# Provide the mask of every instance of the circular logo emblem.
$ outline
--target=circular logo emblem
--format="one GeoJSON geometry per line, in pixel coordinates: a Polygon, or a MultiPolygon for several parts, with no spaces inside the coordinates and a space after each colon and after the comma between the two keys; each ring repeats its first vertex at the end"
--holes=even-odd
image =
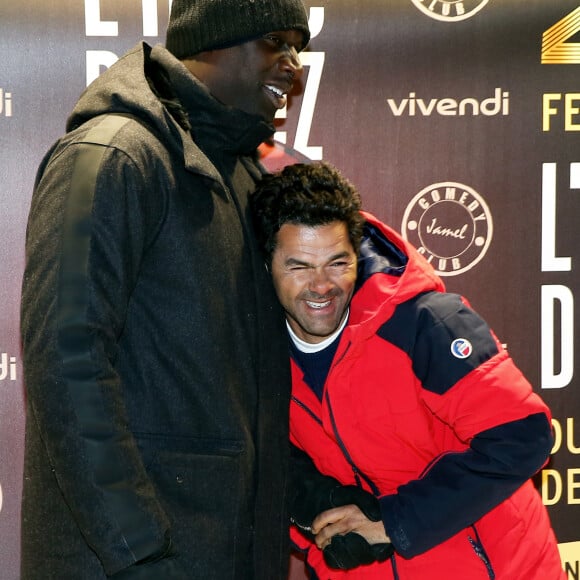
{"type": "Polygon", "coordinates": [[[465,359],[471,355],[473,351],[472,343],[466,339],[462,338],[458,338],[453,341],[450,348],[451,352],[453,356],[459,359],[465,359]]]}
{"type": "Polygon", "coordinates": [[[451,22],[464,20],[471,17],[481,10],[488,2],[488,0],[412,0],[413,4],[430,17],[437,20],[451,22]]]}
{"type": "Polygon", "coordinates": [[[483,258],[491,242],[493,231],[492,217],[487,205],[481,196],[470,187],[456,182],[442,182],[427,187],[416,195],[405,210],[401,230],[404,238],[414,245],[432,265],[440,276],[453,276],[468,271],[483,258]]]}

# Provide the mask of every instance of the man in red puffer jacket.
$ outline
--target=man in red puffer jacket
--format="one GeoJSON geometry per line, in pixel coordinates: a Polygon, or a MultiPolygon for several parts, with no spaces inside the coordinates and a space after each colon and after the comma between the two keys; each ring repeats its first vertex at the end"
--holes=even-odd
{"type": "Polygon", "coordinates": [[[549,410],[527,381],[484,320],[460,296],[448,293],[428,263],[399,235],[371,215],[360,211],[360,198],[353,186],[328,164],[293,165],[263,180],[252,200],[256,228],[279,299],[286,312],[292,367],[291,438],[295,453],[291,535],[296,546],[304,552],[313,577],[322,580],[407,580],[565,580],[549,517],[530,479],[546,462],[553,443],[549,410]]]}

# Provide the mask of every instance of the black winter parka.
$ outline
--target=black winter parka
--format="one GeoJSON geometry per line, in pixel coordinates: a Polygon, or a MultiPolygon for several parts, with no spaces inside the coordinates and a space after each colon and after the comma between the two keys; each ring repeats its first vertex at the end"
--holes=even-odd
{"type": "MultiPolygon", "coordinates": [[[[246,199],[261,175],[255,149],[274,129],[259,118],[222,106],[161,45],[152,49],[143,42],[123,57],[85,90],[69,120],[66,133],[40,166],[29,218],[22,302],[22,334],[27,402],[27,415],[22,532],[22,580],[57,579],[94,580],[114,576],[162,549],[169,535],[184,577],[207,580],[275,580],[286,577],[288,557],[285,494],[287,471],[289,380],[287,345],[283,317],[252,233],[246,199]]],[[[157,562],[140,566],[141,578],[161,578],[157,562]]]]}

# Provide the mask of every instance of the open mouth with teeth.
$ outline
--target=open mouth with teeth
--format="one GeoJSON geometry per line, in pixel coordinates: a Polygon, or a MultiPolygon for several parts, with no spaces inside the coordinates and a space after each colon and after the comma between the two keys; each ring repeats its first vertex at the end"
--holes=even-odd
{"type": "Polygon", "coordinates": [[[311,308],[319,310],[328,307],[331,303],[330,299],[329,301],[323,302],[322,303],[316,302],[306,301],[306,304],[311,308]]]}
{"type": "Polygon", "coordinates": [[[285,106],[287,102],[287,98],[285,92],[281,89],[267,83],[264,87],[268,95],[274,104],[277,109],[281,109],[285,106]]]}

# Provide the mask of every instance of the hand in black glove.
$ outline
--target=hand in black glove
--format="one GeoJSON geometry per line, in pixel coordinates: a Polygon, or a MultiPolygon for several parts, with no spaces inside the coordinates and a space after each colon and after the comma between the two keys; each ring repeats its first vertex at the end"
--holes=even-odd
{"type": "Polygon", "coordinates": [[[354,485],[348,485],[344,486],[340,485],[330,491],[330,499],[331,507],[338,507],[353,504],[357,506],[370,521],[378,521],[382,520],[380,506],[377,498],[372,494],[354,485]]]}
{"type": "MultiPolygon", "coordinates": [[[[292,455],[290,506],[291,520],[306,537],[313,541],[315,537],[312,533],[312,523],[319,514],[331,508],[355,504],[370,521],[378,521],[382,520],[378,499],[370,493],[354,485],[345,486],[333,478],[320,474],[308,456],[293,446],[292,455]]],[[[351,532],[342,536],[338,535],[334,536],[331,542],[322,552],[330,568],[349,569],[376,561],[382,562],[390,558],[394,550],[391,543],[370,544],[359,534],[351,532]]]]}
{"type": "Polygon", "coordinates": [[[348,570],[362,565],[366,565],[376,562],[383,562],[389,558],[394,553],[394,549],[391,543],[370,544],[360,535],[354,532],[349,532],[348,534],[342,535],[335,535],[327,546],[323,549],[323,556],[328,566],[335,569],[339,569],[348,570]]]}
{"type": "Polygon", "coordinates": [[[291,500],[290,509],[291,521],[310,539],[314,538],[311,532],[312,523],[319,514],[329,509],[352,504],[356,505],[370,521],[378,521],[382,519],[378,500],[374,495],[354,485],[343,486],[335,479],[318,474],[316,479],[305,480],[300,483],[291,500]]]}
{"type": "MultiPolygon", "coordinates": [[[[344,535],[335,535],[323,551],[324,559],[329,567],[337,569],[350,569],[375,562],[383,562],[391,557],[395,550],[391,543],[369,544],[365,538],[355,532],[350,532],[344,535]]],[[[343,486],[335,488],[331,491],[331,501],[335,507],[346,505],[355,504],[370,521],[381,521],[381,515],[379,503],[376,497],[365,491],[355,486],[343,486]]]]}
{"type": "MultiPolygon", "coordinates": [[[[324,558],[329,567],[346,570],[375,562],[383,562],[390,558],[394,552],[394,548],[390,542],[386,543],[369,544],[363,536],[355,532],[350,532],[344,535],[333,535],[331,542],[324,548],[323,553],[324,558]]],[[[331,492],[331,501],[336,506],[355,504],[370,521],[378,521],[382,520],[378,499],[371,494],[355,486],[343,486],[335,489],[331,492]]]]}
{"type": "Polygon", "coordinates": [[[319,514],[331,508],[352,504],[356,505],[370,521],[381,521],[380,507],[377,498],[370,493],[354,485],[344,486],[334,478],[320,474],[309,457],[302,451],[292,445],[291,482],[289,498],[289,507],[291,520],[309,539],[313,539],[311,532],[312,523],[319,514]]]}

